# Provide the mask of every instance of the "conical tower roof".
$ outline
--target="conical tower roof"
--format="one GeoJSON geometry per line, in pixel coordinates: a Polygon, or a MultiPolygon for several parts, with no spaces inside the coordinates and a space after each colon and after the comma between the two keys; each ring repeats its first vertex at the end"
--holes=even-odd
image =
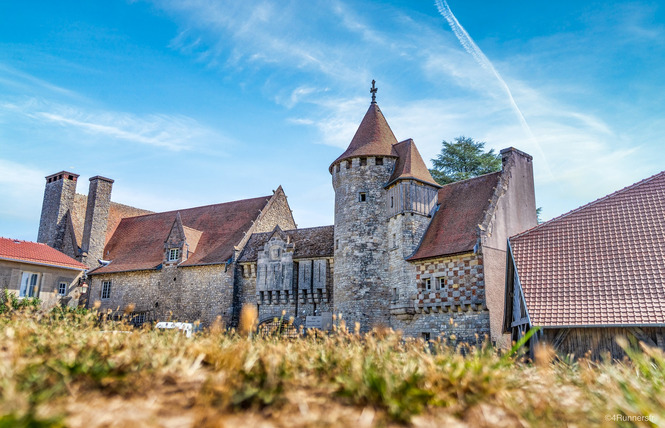
{"type": "Polygon", "coordinates": [[[393,149],[393,144],[398,142],[380,109],[376,102],[372,102],[352,140],[345,152],[332,163],[329,169],[331,173],[334,165],[344,160],[355,157],[366,156],[397,156],[393,149]]]}
{"type": "Polygon", "coordinates": [[[394,152],[398,157],[393,173],[389,180],[387,186],[400,179],[414,179],[437,187],[441,187],[432,177],[421,156],[413,140],[409,139],[393,145],[394,152]]]}

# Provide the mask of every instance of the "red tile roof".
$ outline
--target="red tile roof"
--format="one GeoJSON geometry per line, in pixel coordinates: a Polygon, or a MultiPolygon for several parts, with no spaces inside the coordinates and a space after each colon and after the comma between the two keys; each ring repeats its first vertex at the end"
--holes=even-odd
{"type": "Polygon", "coordinates": [[[188,266],[225,263],[233,254],[234,248],[241,240],[270,200],[271,196],[256,198],[168,212],[125,218],[121,220],[114,234],[107,244],[104,251],[104,260],[112,260],[109,265],[96,269],[92,273],[96,274],[138,270],[154,269],[164,261],[164,243],[169,234],[177,213],[181,215],[183,225],[201,232],[195,251],[188,259],[178,266],[188,266]]]}
{"type": "Polygon", "coordinates": [[[408,138],[407,140],[397,143],[392,147],[398,157],[393,173],[388,182],[388,186],[399,179],[413,179],[431,184],[437,187],[441,187],[432,177],[421,156],[413,140],[408,138]]]}
{"type": "Polygon", "coordinates": [[[434,215],[419,247],[409,260],[416,260],[472,251],[479,237],[478,225],[482,223],[501,174],[501,172],[496,172],[443,186],[438,193],[439,208],[434,215]]]}
{"type": "Polygon", "coordinates": [[[33,264],[45,265],[80,270],[88,269],[85,265],[59,251],[52,248],[45,244],[26,241],[15,240],[6,238],[0,238],[0,259],[9,260],[33,264]]]}
{"type": "Polygon", "coordinates": [[[630,325],[665,324],[665,171],[540,225],[509,239],[532,325],[547,326],[630,325]]]}
{"type": "Polygon", "coordinates": [[[393,149],[393,144],[397,143],[396,138],[377,104],[372,102],[346,151],[335,160],[330,166],[329,170],[332,174],[332,169],[335,164],[349,158],[363,156],[397,156],[393,149]]]}

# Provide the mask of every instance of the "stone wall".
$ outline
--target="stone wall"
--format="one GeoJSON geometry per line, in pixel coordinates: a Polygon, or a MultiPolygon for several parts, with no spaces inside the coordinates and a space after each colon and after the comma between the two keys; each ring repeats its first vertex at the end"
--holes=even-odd
{"type": "Polygon", "coordinates": [[[419,313],[407,320],[392,319],[391,325],[393,329],[401,331],[404,335],[414,337],[427,338],[434,340],[440,337],[453,344],[463,342],[471,344],[479,344],[490,338],[489,319],[489,311],[481,309],[477,310],[466,310],[458,309],[454,311],[442,312],[419,313]]]}
{"type": "Polygon", "coordinates": [[[314,315],[319,315],[323,312],[333,312],[333,285],[334,265],[332,259],[303,259],[292,262],[293,276],[292,290],[287,301],[284,294],[280,294],[280,300],[274,299],[268,300],[264,293],[264,301],[260,301],[260,290],[257,286],[257,263],[251,262],[243,263],[239,265],[236,277],[238,282],[238,296],[239,306],[246,304],[257,305],[259,322],[265,322],[270,321],[274,318],[283,318],[287,320],[293,317],[296,325],[304,325],[307,316],[314,315]],[[329,293],[319,296],[317,292],[312,293],[312,288],[305,298],[298,285],[303,283],[300,276],[303,270],[302,266],[308,264],[313,266],[316,261],[325,266],[326,270],[325,279],[325,288],[329,293]]]}
{"type": "Polygon", "coordinates": [[[482,341],[490,332],[489,313],[485,304],[485,290],[483,256],[481,254],[468,253],[459,255],[442,257],[415,262],[414,266],[416,271],[411,288],[407,291],[412,305],[409,311],[403,303],[391,305],[392,316],[391,325],[398,330],[402,330],[405,334],[418,337],[423,333],[429,333],[433,338],[441,334],[447,335],[455,334],[457,340],[474,342],[477,333],[482,341]],[[426,287],[429,280],[429,289],[426,287]],[[448,322],[453,318],[453,323],[448,322]]]}
{"type": "Polygon", "coordinates": [[[402,213],[390,218],[387,222],[388,234],[388,283],[391,293],[391,314],[413,313],[415,295],[417,291],[417,269],[416,265],[406,260],[417,248],[432,218],[423,215],[411,213],[402,213]]]}
{"type": "Polygon", "coordinates": [[[382,158],[382,165],[377,165],[375,157],[349,159],[335,166],[332,171],[333,187],[335,191],[335,226],[334,233],[335,243],[334,258],[335,262],[334,281],[334,311],[341,314],[351,329],[357,321],[364,332],[378,325],[389,325],[389,306],[392,295],[388,275],[386,211],[387,195],[383,187],[390,177],[395,163],[395,158],[382,158]],[[366,164],[361,166],[361,159],[366,164]]]}
{"type": "Polygon", "coordinates": [[[226,325],[232,325],[233,319],[234,264],[227,266],[223,264],[201,266],[185,267],[167,266],[157,272],[149,270],[108,274],[92,275],[90,283],[89,298],[90,306],[100,301],[100,310],[122,310],[130,304],[134,305],[133,312],[146,314],[146,321],[152,321],[172,319],[192,322],[200,320],[203,326],[209,326],[219,316],[226,325]],[[101,299],[102,285],[103,281],[111,281],[111,294],[109,299],[101,299]]]}

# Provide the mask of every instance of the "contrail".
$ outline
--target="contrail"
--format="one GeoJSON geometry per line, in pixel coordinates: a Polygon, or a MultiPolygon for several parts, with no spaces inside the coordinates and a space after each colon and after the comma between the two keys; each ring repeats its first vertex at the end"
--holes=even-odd
{"type": "Polygon", "coordinates": [[[492,72],[504,90],[516,115],[517,115],[522,127],[536,147],[539,153],[545,161],[548,172],[552,174],[541,147],[534,135],[524,116],[516,103],[508,86],[490,61],[476,44],[456,18],[445,0],[435,0],[438,11],[445,18],[464,49],[468,52],[481,67],[492,72]]]}

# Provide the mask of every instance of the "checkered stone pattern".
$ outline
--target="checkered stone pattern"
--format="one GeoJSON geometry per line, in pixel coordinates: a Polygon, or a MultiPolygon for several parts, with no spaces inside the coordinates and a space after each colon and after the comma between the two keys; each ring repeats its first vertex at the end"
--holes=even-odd
{"type": "Polygon", "coordinates": [[[417,268],[416,279],[418,288],[416,296],[416,311],[421,312],[456,310],[460,307],[473,310],[482,308],[485,304],[485,289],[483,261],[481,254],[468,253],[460,255],[427,260],[416,264],[417,268]],[[426,289],[427,279],[430,283],[430,290],[426,289]]]}

